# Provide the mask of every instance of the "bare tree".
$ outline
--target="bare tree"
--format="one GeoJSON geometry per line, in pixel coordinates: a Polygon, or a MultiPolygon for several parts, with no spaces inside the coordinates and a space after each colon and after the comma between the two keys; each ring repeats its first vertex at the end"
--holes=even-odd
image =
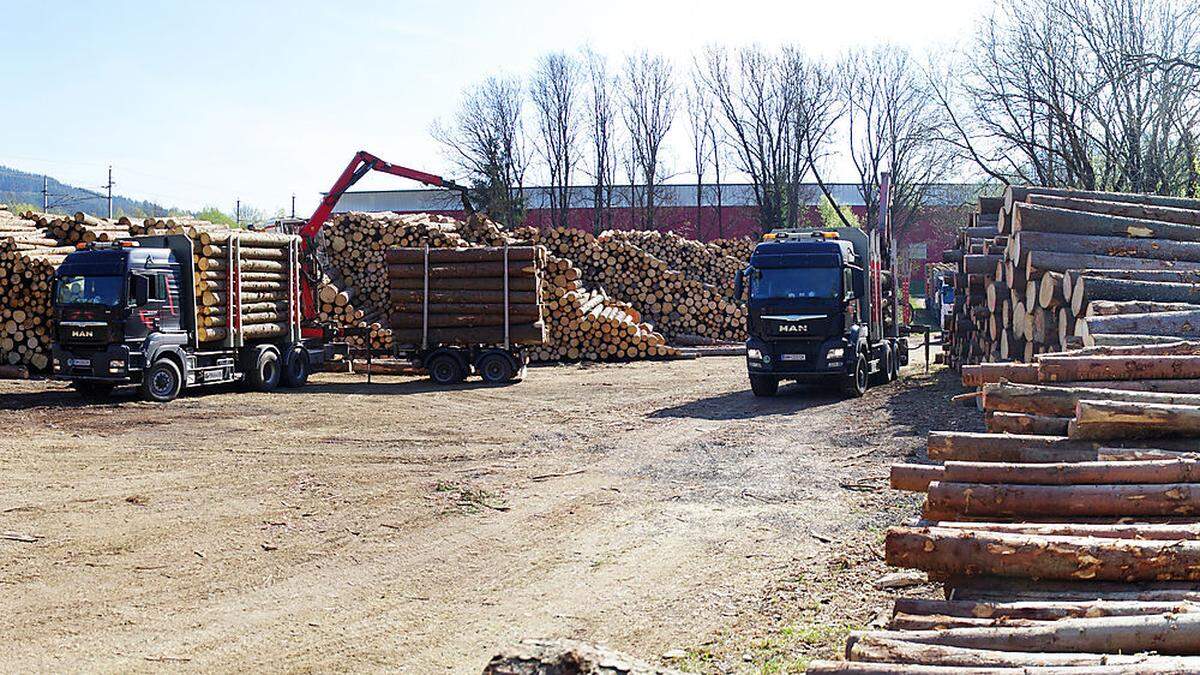
{"type": "Polygon", "coordinates": [[[613,97],[618,85],[609,73],[606,58],[590,50],[585,50],[584,55],[589,80],[588,113],[588,127],[592,156],[591,171],[593,199],[593,233],[598,234],[603,230],[611,228],[617,163],[616,156],[616,116],[613,97]]]}
{"type": "Polygon", "coordinates": [[[724,147],[720,133],[720,126],[711,117],[708,128],[709,136],[709,143],[714,171],[715,212],[717,227],[716,238],[724,238],[724,232],[723,221],[724,217],[723,206],[723,189],[721,167],[721,162],[724,155],[724,147]]]}
{"type": "Polygon", "coordinates": [[[695,216],[694,225],[696,238],[699,238],[702,219],[703,195],[703,179],[713,151],[711,143],[713,136],[713,115],[710,94],[698,77],[694,77],[692,85],[685,91],[685,101],[689,125],[688,130],[691,144],[693,169],[696,177],[695,192],[695,216]]]}
{"type": "Polygon", "coordinates": [[[928,93],[928,80],[904,50],[893,46],[850,52],[842,65],[842,85],[847,108],[846,123],[849,156],[855,168],[866,207],[866,225],[871,228],[878,224],[880,209],[879,198],[881,173],[889,170],[892,177],[892,220],[895,231],[901,232],[911,223],[937,183],[945,180],[953,170],[957,156],[952,146],[943,140],[950,128],[944,111],[928,93]]]}
{"type": "Polygon", "coordinates": [[[1171,0],[1037,0],[1025,3],[1008,3],[981,22],[978,38],[949,77],[945,70],[935,78],[932,92],[948,111],[952,132],[947,139],[985,172],[1001,181],[1070,186],[1092,189],[1176,193],[1196,190],[1195,153],[1200,102],[1200,71],[1156,66],[1192,58],[1200,46],[1200,13],[1195,2],[1171,0]],[[1140,58],[1151,53],[1157,60],[1140,58]]]}
{"type": "Polygon", "coordinates": [[[550,220],[554,226],[565,227],[569,225],[570,193],[571,178],[578,160],[575,150],[579,124],[579,67],[573,58],[563,53],[554,53],[543,56],[539,61],[529,85],[539,135],[538,152],[546,163],[548,184],[550,220]]]}
{"type": "Polygon", "coordinates": [[[449,160],[466,173],[471,184],[473,201],[498,220],[514,227],[524,219],[523,182],[528,163],[522,119],[522,87],[519,80],[493,77],[484,81],[481,86],[467,90],[451,127],[434,124],[433,136],[446,150],[449,160]]]}
{"type": "Polygon", "coordinates": [[[663,143],[674,121],[676,101],[676,88],[672,66],[664,57],[644,51],[626,58],[623,81],[624,115],[629,135],[632,162],[643,187],[642,200],[642,226],[647,229],[654,227],[660,179],[666,173],[662,155],[663,143]]]}
{"type": "Polygon", "coordinates": [[[722,47],[711,47],[705,50],[696,67],[702,80],[713,97],[727,146],[732,150],[737,169],[749,175],[762,229],[768,230],[797,224],[805,205],[799,190],[802,180],[823,158],[838,110],[833,81],[820,65],[810,61],[794,47],[770,53],[758,48],[741,49],[733,57],[722,47]]]}

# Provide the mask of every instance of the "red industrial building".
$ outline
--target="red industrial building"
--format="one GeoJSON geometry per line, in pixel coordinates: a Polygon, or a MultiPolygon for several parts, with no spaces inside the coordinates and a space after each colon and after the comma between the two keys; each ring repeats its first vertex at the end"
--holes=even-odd
{"type": "MultiPolygon", "coordinates": [[[[705,241],[717,238],[756,237],[762,234],[752,188],[749,184],[704,185],[698,203],[696,185],[671,184],[658,189],[660,207],[655,210],[658,229],[705,241]]],[[[916,221],[898,229],[899,248],[911,287],[911,295],[918,297],[924,295],[925,261],[940,261],[940,252],[951,245],[956,227],[961,226],[964,210],[978,195],[980,186],[973,184],[940,184],[930,191],[929,203],[919,211],[916,221]]],[[[413,213],[427,212],[463,217],[457,195],[434,189],[362,191],[344,193],[337,205],[336,212],[354,211],[413,213]]],[[[591,186],[570,187],[569,225],[584,230],[593,231],[594,215],[591,186]]],[[[530,187],[523,190],[527,211],[526,224],[545,227],[550,225],[549,194],[546,188],[530,187]]],[[[630,186],[618,186],[615,190],[611,212],[611,228],[626,229],[638,221],[638,211],[629,207],[630,186]]],[[[842,183],[828,186],[836,201],[862,217],[865,213],[865,203],[858,185],[842,183]]],[[[823,194],[814,183],[801,186],[801,193],[808,206],[801,225],[821,225],[818,208],[823,194]]]]}

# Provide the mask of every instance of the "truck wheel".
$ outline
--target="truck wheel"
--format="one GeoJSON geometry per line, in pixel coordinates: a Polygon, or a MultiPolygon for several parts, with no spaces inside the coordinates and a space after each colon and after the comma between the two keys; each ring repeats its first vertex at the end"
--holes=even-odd
{"type": "Polygon", "coordinates": [[[902,358],[898,349],[894,352],[894,356],[890,362],[891,367],[890,380],[893,381],[899,379],[901,366],[902,366],[902,358]]]}
{"type": "Polygon", "coordinates": [[[113,383],[88,381],[76,381],[71,385],[83,398],[96,399],[103,398],[109,396],[113,390],[114,386],[113,383]]]}
{"type": "Polygon", "coordinates": [[[247,379],[252,389],[262,392],[268,392],[274,390],[279,384],[281,373],[279,354],[274,348],[267,346],[260,346],[254,349],[251,361],[251,367],[247,375],[247,379]]]}
{"type": "Polygon", "coordinates": [[[176,398],[182,389],[182,377],[178,366],[168,358],[161,358],[144,372],[140,390],[143,400],[163,403],[168,402],[176,398]]]}
{"type": "Polygon", "coordinates": [[[465,380],[467,374],[460,359],[449,353],[443,353],[435,356],[429,360],[426,367],[432,380],[439,385],[447,385],[459,383],[465,380]]]}
{"type": "Polygon", "coordinates": [[[506,354],[498,352],[490,352],[482,356],[476,363],[476,368],[485,383],[498,384],[509,382],[515,377],[516,371],[511,360],[506,354]]]}
{"type": "Polygon", "coordinates": [[[310,365],[307,352],[303,347],[296,347],[288,352],[281,375],[282,384],[286,387],[295,388],[305,386],[310,373],[310,365]]]}
{"type": "Polygon", "coordinates": [[[844,378],[842,388],[844,394],[850,397],[860,397],[864,395],[869,385],[869,372],[868,363],[865,355],[860,354],[857,359],[854,371],[844,378]]]}
{"type": "Polygon", "coordinates": [[[759,375],[751,374],[749,376],[752,392],[757,397],[768,397],[775,396],[777,392],[779,384],[779,378],[769,375],[759,375]]]}

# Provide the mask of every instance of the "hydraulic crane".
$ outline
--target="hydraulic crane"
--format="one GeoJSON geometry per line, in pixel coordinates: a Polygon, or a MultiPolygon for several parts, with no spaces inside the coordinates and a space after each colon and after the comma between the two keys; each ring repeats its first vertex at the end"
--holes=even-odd
{"type": "MultiPolygon", "coordinates": [[[[459,193],[464,210],[469,216],[475,212],[470,200],[467,187],[436,175],[387,162],[365,151],[358,151],[324,197],[308,221],[296,231],[301,237],[301,253],[305,259],[304,268],[306,272],[301,279],[301,301],[303,316],[306,322],[311,324],[317,316],[316,287],[320,275],[315,261],[316,237],[328,219],[341,196],[362,177],[372,170],[407,178],[432,186],[445,188],[459,193]]],[[[319,327],[307,326],[304,330],[305,337],[323,337],[323,332],[319,327]]]]}

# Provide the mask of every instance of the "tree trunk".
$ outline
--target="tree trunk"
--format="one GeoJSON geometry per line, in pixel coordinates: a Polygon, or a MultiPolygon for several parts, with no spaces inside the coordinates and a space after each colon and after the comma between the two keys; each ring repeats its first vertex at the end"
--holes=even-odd
{"type": "Polygon", "coordinates": [[[1039,361],[1039,377],[1042,382],[1049,382],[1114,380],[1200,379],[1200,356],[1131,356],[1089,356],[1083,357],[1061,356],[1044,356],[1039,361]]]}
{"type": "MultiPolygon", "coordinates": [[[[1019,518],[1024,519],[1078,517],[1178,517],[1200,513],[1200,486],[1183,483],[1071,485],[1026,485],[934,482],[929,485],[925,509],[944,521],[948,516],[972,518],[1019,518]]],[[[1200,566],[1200,548],[1196,549],[1200,566]]],[[[1199,567],[1194,578],[1200,579],[1199,567]]]]}
{"type": "Polygon", "coordinates": [[[1105,462],[1074,462],[1045,464],[949,461],[944,464],[941,481],[947,483],[965,483],[1027,485],[1086,485],[1200,483],[1200,462],[1193,458],[1176,458],[1178,459],[1105,462]]]}
{"type": "Polygon", "coordinates": [[[1062,436],[1067,434],[1069,417],[1063,416],[1050,416],[1035,414],[1007,412],[994,412],[986,415],[985,422],[986,430],[991,433],[1031,434],[1042,435],[1062,436]]]}
{"type": "Polygon", "coordinates": [[[1027,200],[1028,204],[1093,213],[1112,215],[1135,219],[1192,225],[1200,225],[1200,210],[1176,208],[1165,206],[1084,199],[1046,195],[1030,195],[1027,200]]]}
{"type": "Polygon", "coordinates": [[[1087,318],[1101,316],[1112,316],[1142,314],[1165,312],[1200,311],[1200,304],[1193,304],[1178,302],[1137,301],[1119,301],[1091,300],[1086,303],[1086,307],[1082,313],[1082,317],[1087,318]]]}
{"type": "Polygon", "coordinates": [[[1047,232],[1026,232],[1017,233],[1010,243],[1011,256],[1019,261],[1025,253],[1036,251],[1054,251],[1062,253],[1166,261],[1177,261],[1200,263],[1200,241],[1177,241],[1170,239],[1145,239],[1090,235],[1076,235],[1047,232]]]}
{"type": "Polygon", "coordinates": [[[1001,533],[1052,536],[1141,539],[1146,540],[1200,540],[1200,523],[1163,524],[1147,523],[1013,523],[958,521],[922,522],[926,526],[945,528],[985,531],[1001,533]]]}
{"type": "Polygon", "coordinates": [[[1089,337],[1098,334],[1147,334],[1183,338],[1193,338],[1200,337],[1200,309],[1187,311],[1155,312],[1141,314],[1089,317],[1082,318],[1076,322],[1075,334],[1082,338],[1085,345],[1089,345],[1089,337]]]}
{"type": "Polygon", "coordinates": [[[1142,459],[1167,459],[1176,457],[1180,453],[1170,448],[1181,448],[1185,451],[1193,449],[1194,444],[1184,441],[1135,441],[1119,444],[1129,447],[1119,448],[1098,448],[1097,444],[1058,436],[977,433],[971,432],[931,432],[928,439],[927,456],[932,461],[1048,462],[1089,461],[1124,461],[1142,459]]]}
{"type": "MultiPolygon", "coordinates": [[[[1017,233],[1033,232],[1072,235],[1086,235],[1107,238],[1119,237],[1146,238],[1193,242],[1200,241],[1200,228],[1190,225],[1109,215],[1027,204],[1018,204],[1014,210],[1013,231],[1017,233]]],[[[1043,250],[1073,250],[1067,248],[1043,250]]]]}
{"type": "Polygon", "coordinates": [[[986,411],[1037,414],[1060,417],[1074,417],[1076,404],[1081,400],[1102,400],[1189,405],[1200,405],[1200,395],[1132,391],[1083,387],[1055,387],[1006,383],[985,385],[982,394],[982,408],[986,411]]]}
{"type": "Polygon", "coordinates": [[[978,387],[988,383],[998,382],[1002,379],[1011,382],[1034,384],[1038,381],[1038,366],[1033,364],[988,363],[987,364],[969,365],[963,366],[961,370],[962,385],[966,387],[978,387]]]}
{"type": "Polygon", "coordinates": [[[1144,301],[1200,304],[1200,284],[1149,281],[1118,279],[1095,276],[1078,276],[1072,284],[1071,308],[1077,316],[1083,316],[1089,303],[1096,300],[1117,301],[1144,301]]]}
{"type": "Polygon", "coordinates": [[[1010,186],[1006,189],[1004,198],[1005,202],[1004,211],[1012,214],[1014,204],[1025,201],[1030,195],[1047,195],[1077,199],[1081,199],[1160,206],[1166,206],[1185,209],[1200,209],[1200,199],[1132,193],[1107,192],[1035,186],[1010,186]]]}
{"type": "MultiPolygon", "coordinates": [[[[973,576],[987,575],[1028,579],[1110,581],[1123,582],[1200,579],[1200,542],[1144,541],[1129,539],[1100,539],[1069,537],[1044,537],[976,531],[972,532],[946,528],[918,528],[894,527],[888,531],[885,544],[887,563],[892,566],[954,575],[973,576]]],[[[1200,616],[1195,616],[1188,627],[1193,631],[1191,649],[1200,650],[1200,616]]],[[[1127,650],[1138,651],[1142,647],[1127,650]]]]}
{"type": "Polygon", "coordinates": [[[1037,271],[1053,271],[1063,273],[1070,270],[1091,269],[1122,270],[1168,270],[1177,271],[1200,270],[1200,263],[1108,255],[1097,255],[1056,251],[1031,250],[1023,254],[1021,265],[1027,275],[1031,276],[1037,271]]]}
{"type": "Polygon", "coordinates": [[[890,485],[892,489],[905,491],[922,492],[926,491],[930,482],[942,480],[943,471],[941,466],[924,464],[893,464],[890,468],[890,485]]]}

